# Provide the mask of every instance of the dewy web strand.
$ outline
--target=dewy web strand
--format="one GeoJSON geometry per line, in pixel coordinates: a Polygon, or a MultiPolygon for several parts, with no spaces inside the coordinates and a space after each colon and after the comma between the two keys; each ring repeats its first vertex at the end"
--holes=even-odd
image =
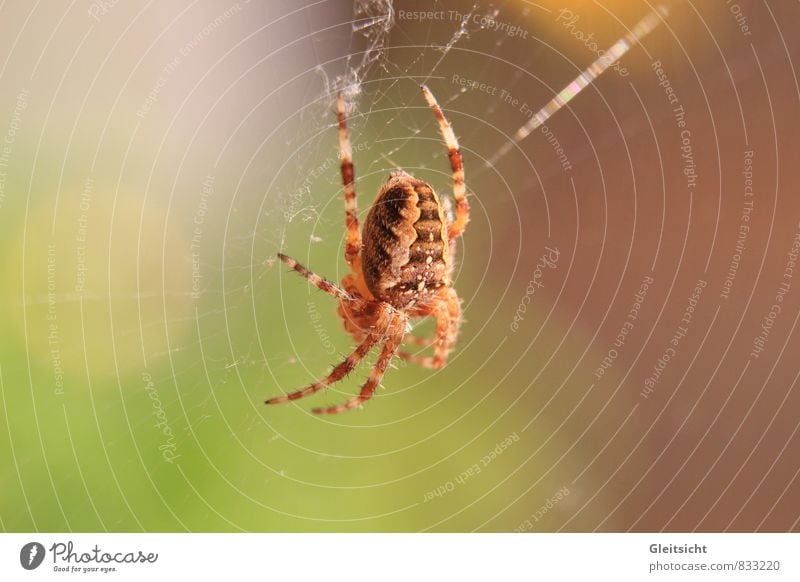
{"type": "Polygon", "coordinates": [[[575,97],[651,32],[669,15],[669,9],[664,5],[660,5],[639,21],[628,34],[619,40],[600,56],[583,72],[570,83],[539,111],[524,125],[515,132],[512,141],[506,143],[493,154],[486,163],[488,167],[492,166],[510,151],[512,147],[523,140],[555,113],[575,97]]]}

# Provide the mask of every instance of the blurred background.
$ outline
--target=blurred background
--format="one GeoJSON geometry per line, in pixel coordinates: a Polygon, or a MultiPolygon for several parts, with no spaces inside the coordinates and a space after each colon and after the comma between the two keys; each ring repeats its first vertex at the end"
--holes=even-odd
{"type": "Polygon", "coordinates": [[[89,0],[73,3],[5,3],[0,10],[0,383],[0,529],[20,531],[800,531],[799,341],[796,329],[800,312],[799,84],[800,42],[789,26],[800,19],[800,4],[753,2],[668,2],[669,16],[583,92],[491,165],[486,164],[537,111],[658,5],[647,1],[344,1],[126,2],[89,0]],[[465,303],[461,337],[448,365],[437,372],[395,362],[374,399],[358,411],[322,418],[309,413],[312,407],[337,404],[357,393],[374,358],[344,381],[313,397],[267,409],[263,399],[303,387],[328,373],[354,347],[337,317],[334,302],[274,259],[281,250],[332,281],[346,275],[342,197],[333,106],[337,90],[347,97],[361,214],[391,170],[401,166],[446,194],[452,186],[446,150],[418,88],[425,81],[438,98],[461,141],[473,214],[459,252],[455,287],[465,303]]]}

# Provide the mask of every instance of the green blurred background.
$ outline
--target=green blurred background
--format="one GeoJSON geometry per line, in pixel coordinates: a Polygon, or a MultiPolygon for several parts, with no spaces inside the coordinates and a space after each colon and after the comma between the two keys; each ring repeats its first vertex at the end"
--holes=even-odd
{"type": "Polygon", "coordinates": [[[243,0],[230,2],[3,4],[0,43],[0,171],[0,527],[6,531],[503,531],[799,530],[800,452],[795,334],[800,288],[791,288],[761,357],[748,357],[782,278],[800,214],[796,192],[800,46],[784,28],[800,15],[797,5],[673,3],[670,19],[547,123],[552,135],[537,131],[490,169],[484,164],[530,116],[653,8],[646,2],[307,2],[243,0]],[[456,288],[465,303],[461,338],[448,366],[436,372],[396,362],[375,398],[359,411],[323,418],[310,414],[311,407],[338,403],[357,392],[369,365],[322,394],[270,409],[262,401],[319,379],[353,347],[335,313],[335,303],[273,259],[281,250],[332,281],[343,277],[343,211],[332,103],[337,88],[348,95],[360,209],[364,213],[389,171],[400,166],[446,193],[451,185],[446,151],[417,86],[424,81],[438,96],[462,143],[473,219],[459,248],[456,288]],[[721,298],[742,215],[744,152],[752,150],[756,197],[753,221],[729,299],[721,298]],[[643,384],[676,331],[697,280],[708,282],[691,325],[653,394],[642,397],[643,384]],[[652,64],[660,61],[687,115],[699,183],[688,188],[682,135],[652,64]],[[634,328],[604,376],[596,375],[646,278],[654,278],[634,328]],[[535,274],[546,247],[559,249],[557,265],[535,274]],[[519,310],[534,277],[542,283],[519,310]]]}

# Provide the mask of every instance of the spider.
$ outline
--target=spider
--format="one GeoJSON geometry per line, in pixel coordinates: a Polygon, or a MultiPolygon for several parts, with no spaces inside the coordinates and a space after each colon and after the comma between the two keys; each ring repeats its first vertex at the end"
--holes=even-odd
{"type": "Polygon", "coordinates": [[[345,259],[352,272],[342,278],[340,286],[312,272],[290,257],[279,252],[279,259],[322,291],[338,299],[338,312],[346,330],[358,344],[355,350],[322,379],[300,390],[266,400],[266,404],[278,404],[309,396],[339,381],[349,374],[376,345],[382,344],[376,363],[358,395],[340,405],[313,409],[315,414],[335,414],[355,408],[371,398],[394,356],[427,368],[438,369],[445,365],[457,339],[461,320],[460,300],[452,286],[455,252],[455,239],[462,235],[469,219],[469,213],[461,154],[455,134],[432,93],[423,85],[420,90],[434,114],[447,147],[453,176],[454,220],[448,219],[440,198],[429,184],[402,171],[392,172],[377,194],[360,232],[358,222],[354,171],[343,97],[339,93],[337,101],[341,173],[344,190],[346,238],[345,259]],[[435,338],[423,338],[410,334],[409,320],[433,315],[436,320],[435,338]],[[433,346],[434,355],[424,357],[401,350],[403,341],[424,347],[433,346]]]}

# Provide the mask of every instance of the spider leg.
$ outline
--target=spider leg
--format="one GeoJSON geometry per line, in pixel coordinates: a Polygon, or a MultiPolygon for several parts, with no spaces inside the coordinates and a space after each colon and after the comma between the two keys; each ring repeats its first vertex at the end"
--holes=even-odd
{"type": "Polygon", "coordinates": [[[370,399],[379,385],[392,358],[397,351],[402,341],[405,330],[405,324],[406,318],[403,314],[395,313],[387,331],[388,336],[383,346],[373,369],[367,381],[363,386],[359,395],[352,398],[343,404],[325,408],[316,408],[311,411],[316,414],[335,414],[359,407],[364,402],[370,399]]]}
{"type": "Polygon", "coordinates": [[[447,327],[444,341],[437,342],[436,349],[434,356],[434,362],[440,361],[439,367],[445,366],[449,354],[452,350],[456,343],[460,329],[462,319],[461,306],[461,302],[454,288],[448,288],[444,291],[440,306],[443,312],[447,314],[447,327]]]}
{"type": "Polygon", "coordinates": [[[335,367],[329,375],[305,388],[289,394],[276,397],[266,400],[266,404],[276,404],[298,399],[312,394],[342,379],[353,370],[378,342],[385,338],[387,330],[392,321],[391,308],[384,304],[378,313],[373,329],[350,355],[342,362],[335,367]]]}
{"type": "Polygon", "coordinates": [[[410,334],[408,334],[404,337],[403,342],[422,347],[429,347],[435,344],[435,338],[422,337],[410,334]]]}
{"type": "Polygon", "coordinates": [[[312,284],[321,290],[341,300],[348,301],[353,301],[352,297],[334,283],[317,275],[303,266],[293,259],[279,252],[277,257],[288,266],[304,277],[312,284]]]}
{"type": "Polygon", "coordinates": [[[466,196],[465,178],[462,158],[458,141],[450,124],[447,120],[434,96],[426,86],[422,85],[421,89],[426,100],[436,116],[440,130],[448,148],[450,163],[453,175],[453,195],[456,205],[456,216],[454,221],[448,225],[448,238],[452,240],[462,235],[469,220],[469,206],[466,196]]]}
{"type": "Polygon", "coordinates": [[[346,124],[346,116],[344,99],[341,93],[337,96],[337,107],[339,131],[339,143],[341,166],[341,174],[343,183],[345,200],[346,235],[345,252],[345,258],[348,265],[353,266],[359,254],[361,246],[361,238],[357,215],[357,201],[356,196],[354,166],[352,160],[352,149],[346,124]]]}
{"type": "Polygon", "coordinates": [[[294,400],[308,396],[340,380],[350,373],[382,337],[380,335],[370,334],[345,360],[336,366],[328,376],[302,389],[289,394],[271,398],[264,402],[269,405],[281,403],[294,400]]]}
{"type": "MultiPolygon", "coordinates": [[[[424,348],[430,347],[436,344],[436,337],[422,337],[410,334],[408,334],[403,338],[403,343],[406,343],[424,348]]],[[[426,361],[431,359],[403,350],[399,350],[397,354],[402,360],[419,365],[423,367],[431,367],[430,365],[426,366],[426,361]]]]}
{"type": "Polygon", "coordinates": [[[402,350],[397,351],[397,356],[404,361],[418,365],[425,368],[433,368],[432,362],[432,358],[427,356],[421,356],[402,350]]]}
{"type": "Polygon", "coordinates": [[[439,298],[434,311],[437,323],[436,336],[433,356],[420,356],[403,351],[399,352],[398,356],[404,360],[421,366],[425,368],[438,369],[446,365],[449,354],[456,342],[460,326],[461,316],[460,300],[452,288],[448,288],[443,296],[439,298]]]}

